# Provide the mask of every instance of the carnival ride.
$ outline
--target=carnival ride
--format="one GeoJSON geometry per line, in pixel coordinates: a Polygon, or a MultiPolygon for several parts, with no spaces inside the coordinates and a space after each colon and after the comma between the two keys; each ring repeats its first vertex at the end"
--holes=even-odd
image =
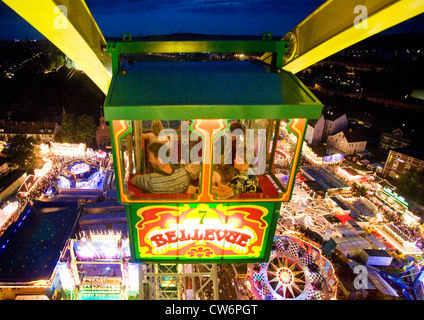
{"type": "Polygon", "coordinates": [[[127,236],[118,231],[114,232],[103,230],[95,230],[97,231],[82,232],[78,239],[73,240],[70,247],[72,251],[70,263],[73,269],[78,271],[80,284],[78,295],[80,300],[118,300],[127,299],[131,294],[133,284],[130,279],[134,279],[134,275],[130,274],[133,267],[129,260],[129,245],[127,236]]]}
{"type": "Polygon", "coordinates": [[[327,300],[336,298],[337,288],[337,279],[331,263],[321,254],[321,250],[293,235],[286,234],[275,238],[269,262],[259,264],[255,264],[251,266],[248,274],[252,292],[256,299],[265,300],[327,300]]]}
{"type": "Polygon", "coordinates": [[[92,159],[75,159],[69,161],[63,165],[60,172],[59,177],[58,187],[61,189],[100,189],[103,178],[103,174],[101,170],[99,161],[92,159]]]}
{"type": "MultiPolygon", "coordinates": [[[[200,41],[132,42],[129,34],[124,35],[121,42],[107,43],[84,1],[48,0],[2,0],[47,38],[82,69],[106,95],[105,116],[112,124],[113,155],[119,200],[126,205],[133,261],[152,262],[165,260],[174,262],[227,263],[235,261],[237,257],[262,264],[251,272],[257,298],[286,299],[330,299],[334,297],[336,280],[331,266],[316,248],[293,237],[283,236],[273,240],[281,203],[290,199],[294,183],[305,130],[308,119],[317,119],[321,113],[322,105],[297,79],[294,74],[341,50],[423,12],[424,4],[421,0],[378,0],[366,1],[366,7],[359,1],[327,0],[281,40],[275,41],[270,33],[265,33],[262,41],[200,41]],[[189,131],[199,136],[210,148],[203,148],[202,160],[212,160],[213,130],[228,131],[228,119],[245,119],[250,124],[259,119],[268,119],[268,130],[274,134],[266,139],[266,150],[272,150],[261,187],[266,190],[260,194],[223,201],[211,193],[212,166],[203,164],[197,194],[161,197],[136,193],[127,178],[145,163],[141,156],[143,147],[134,137],[140,128],[141,121],[154,119],[173,120],[194,119],[189,131]],[[148,248],[136,238],[147,225],[139,225],[140,217],[181,216],[181,220],[201,225],[207,215],[215,224],[220,224],[233,214],[230,209],[243,212],[237,219],[244,215],[253,215],[249,204],[262,206],[269,215],[268,220],[256,220],[260,226],[267,225],[269,229],[258,237],[263,244],[253,249],[240,248],[247,240],[239,241],[239,246],[230,246],[219,253],[206,250],[211,248],[211,241],[224,235],[218,233],[214,235],[205,229],[202,239],[197,232],[194,240],[206,242],[207,246],[192,245],[185,248],[173,245],[161,248],[148,248]],[[261,87],[262,94],[244,102],[240,96],[229,94],[227,89],[219,86],[220,82],[236,85],[235,89],[242,88],[227,73],[214,67],[207,70],[207,63],[196,69],[176,70],[168,65],[155,64],[155,69],[146,64],[135,67],[120,61],[120,56],[132,53],[170,53],[192,52],[260,52],[263,66],[256,64],[235,68],[231,72],[248,76],[241,80],[248,84],[247,92],[254,93],[261,87]],[[291,162],[280,172],[289,177],[282,182],[275,174],[275,160],[284,163],[283,158],[274,159],[281,120],[289,124],[284,128],[295,134],[297,140],[292,155],[283,155],[291,162]],[[182,78],[191,83],[200,78],[210,79],[196,87],[183,86],[182,78]],[[165,206],[167,213],[149,212],[149,206],[165,206]],[[221,217],[216,215],[220,204],[229,208],[221,217]],[[212,83],[219,89],[211,92],[210,78],[219,80],[212,83]],[[167,97],[158,93],[162,90],[176,93],[167,97]],[[66,27],[54,27],[59,17],[66,27]],[[245,207],[230,208],[241,200],[245,207]],[[207,99],[198,95],[203,89],[207,99]],[[141,97],[135,92],[149,93],[141,97]],[[184,90],[188,95],[180,95],[184,90]],[[138,162],[132,163],[134,157],[138,162]],[[225,120],[214,120],[218,117],[225,120]]],[[[168,234],[168,240],[174,242],[176,233],[168,234]]],[[[233,232],[227,224],[222,231],[233,232]]],[[[163,235],[155,234],[156,239],[164,239],[163,235]]],[[[144,239],[155,239],[143,233],[144,239]]],[[[170,223],[164,220],[159,228],[170,223]]],[[[216,268],[211,271],[216,278],[216,268]]],[[[220,298],[216,290],[215,299],[220,298]]]]}

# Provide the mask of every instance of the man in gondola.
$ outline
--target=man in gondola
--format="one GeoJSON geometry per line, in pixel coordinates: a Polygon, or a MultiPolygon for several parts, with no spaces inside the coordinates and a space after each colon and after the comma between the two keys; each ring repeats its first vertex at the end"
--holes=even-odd
{"type": "MultiPolygon", "coordinates": [[[[164,147],[164,144],[160,142],[154,142],[148,146],[148,153],[149,161],[152,165],[154,169],[153,173],[141,175],[141,174],[136,175],[131,178],[131,183],[139,188],[146,193],[166,194],[181,193],[185,193],[189,185],[189,177],[185,169],[175,165],[170,164],[169,162],[163,163],[159,156],[159,152],[162,147],[164,147]]],[[[169,148],[167,151],[167,156],[169,159],[169,148]]]]}

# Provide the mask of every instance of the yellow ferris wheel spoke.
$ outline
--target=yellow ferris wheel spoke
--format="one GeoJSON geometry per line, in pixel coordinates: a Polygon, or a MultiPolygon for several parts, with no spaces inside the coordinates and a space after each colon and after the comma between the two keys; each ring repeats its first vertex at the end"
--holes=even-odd
{"type": "MultiPolygon", "coordinates": [[[[290,51],[278,67],[290,72],[296,73],[331,55],[365,39],[424,12],[424,1],[419,0],[328,0],[288,33],[283,39],[290,41],[290,51]]],[[[262,56],[262,60],[270,64],[273,59],[272,54],[267,53],[262,56]]]]}

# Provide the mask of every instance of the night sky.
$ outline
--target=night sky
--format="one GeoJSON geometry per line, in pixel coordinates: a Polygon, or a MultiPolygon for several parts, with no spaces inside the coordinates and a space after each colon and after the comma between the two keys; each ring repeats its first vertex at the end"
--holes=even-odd
{"type": "MultiPolygon", "coordinates": [[[[119,36],[123,33],[130,33],[134,36],[182,33],[196,33],[222,35],[260,35],[266,32],[271,32],[277,36],[283,36],[322,4],[326,0],[246,0],[236,1],[214,0],[109,0],[85,0],[105,37],[119,36]]],[[[0,40],[27,39],[41,39],[44,37],[0,0],[0,40]]],[[[420,15],[386,31],[391,33],[414,32],[424,33],[424,16],[420,15]]]]}

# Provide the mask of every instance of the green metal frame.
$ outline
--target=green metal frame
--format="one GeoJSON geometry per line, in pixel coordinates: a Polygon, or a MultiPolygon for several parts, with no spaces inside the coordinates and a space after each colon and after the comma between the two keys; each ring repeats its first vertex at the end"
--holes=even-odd
{"type": "MultiPolygon", "coordinates": [[[[176,120],[180,120],[183,114],[196,115],[196,119],[216,119],[218,114],[220,119],[233,119],[237,118],[244,119],[293,119],[298,118],[317,119],[321,116],[322,108],[322,104],[317,104],[304,105],[300,106],[296,105],[287,105],[283,106],[279,105],[215,105],[211,106],[187,105],[163,106],[159,105],[143,106],[126,106],[125,109],[120,106],[108,106],[105,110],[106,121],[115,120],[153,120],[157,119],[176,120]]],[[[186,118],[195,118],[191,116],[186,118]]]]}
{"type": "Polygon", "coordinates": [[[211,52],[218,53],[260,53],[271,52],[277,54],[277,61],[281,61],[280,67],[282,66],[283,58],[287,52],[290,44],[289,41],[277,40],[225,40],[221,41],[157,41],[135,42],[131,41],[113,42],[108,42],[106,46],[107,53],[111,54],[112,62],[112,71],[114,75],[119,70],[119,54],[154,53],[207,53],[211,52]]]}
{"type": "MultiPolygon", "coordinates": [[[[289,95],[288,101],[283,104],[217,104],[209,105],[187,104],[162,105],[158,104],[140,105],[125,105],[125,108],[112,102],[108,94],[106,98],[104,114],[107,121],[128,119],[135,120],[152,120],[157,119],[180,120],[182,114],[186,114],[189,118],[206,119],[216,119],[217,115],[222,119],[231,119],[235,118],[248,119],[263,119],[265,114],[267,119],[289,119],[298,118],[317,119],[321,116],[322,105],[314,95],[292,73],[277,69],[282,75],[282,81],[286,80],[299,88],[299,92],[311,100],[307,102],[296,103],[290,99],[297,99],[289,95]]],[[[223,53],[252,53],[271,52],[276,55],[277,67],[282,66],[283,57],[288,51],[289,41],[259,40],[235,41],[231,40],[217,41],[157,41],[135,42],[127,40],[120,42],[107,42],[107,52],[111,54],[113,75],[109,90],[114,90],[120,64],[119,55],[124,54],[151,53],[202,53],[206,52],[223,53]]]]}

